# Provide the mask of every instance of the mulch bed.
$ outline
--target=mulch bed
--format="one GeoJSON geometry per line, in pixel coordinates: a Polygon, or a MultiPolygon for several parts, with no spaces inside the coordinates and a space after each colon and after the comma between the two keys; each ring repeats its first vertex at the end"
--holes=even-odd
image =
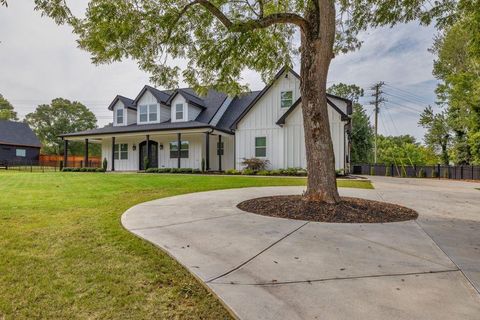
{"type": "Polygon", "coordinates": [[[299,195],[289,195],[287,196],[276,196],[257,198],[245,201],[237,205],[239,209],[253,213],[268,216],[301,220],[337,223],[377,223],[394,222],[412,220],[418,218],[418,213],[411,209],[398,205],[382,202],[349,197],[341,197],[342,201],[337,204],[333,204],[305,201],[299,195]]]}

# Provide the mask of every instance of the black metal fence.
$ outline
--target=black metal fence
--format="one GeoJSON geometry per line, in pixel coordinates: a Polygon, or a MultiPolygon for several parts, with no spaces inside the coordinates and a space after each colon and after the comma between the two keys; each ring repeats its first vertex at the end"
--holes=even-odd
{"type": "MultiPolygon", "coordinates": [[[[54,172],[61,171],[64,166],[62,161],[49,161],[41,160],[43,161],[33,160],[22,160],[20,161],[0,161],[0,169],[20,171],[29,172],[54,172]]],[[[74,167],[78,168],[89,167],[96,168],[100,167],[100,163],[97,161],[90,161],[86,166],[84,161],[68,161],[68,167],[74,167]]]]}
{"type": "Polygon", "coordinates": [[[480,180],[480,166],[467,165],[453,166],[436,164],[438,165],[418,165],[402,166],[379,164],[361,164],[357,165],[354,165],[352,170],[353,174],[382,176],[401,177],[432,178],[458,179],[469,180],[480,180]]]}

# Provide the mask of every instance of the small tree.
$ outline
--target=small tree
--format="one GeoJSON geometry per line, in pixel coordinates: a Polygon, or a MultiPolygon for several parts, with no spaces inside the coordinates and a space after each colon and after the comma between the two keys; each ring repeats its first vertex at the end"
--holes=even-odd
{"type": "MultiPolygon", "coordinates": [[[[35,111],[26,115],[25,120],[33,130],[41,141],[45,152],[52,154],[63,154],[63,141],[60,135],[67,133],[92,129],[96,127],[97,120],[94,114],[85,106],[79,102],[72,102],[66,99],[61,98],[57,98],[52,100],[51,104],[39,105],[35,111]]],[[[84,145],[80,142],[71,142],[69,145],[69,150],[71,154],[82,154],[84,145]]],[[[94,150],[100,148],[96,145],[92,145],[90,149],[94,150]]]]}
{"type": "Polygon", "coordinates": [[[17,113],[14,110],[14,108],[11,103],[0,94],[0,120],[9,120],[18,121],[17,113]]]}
{"type": "Polygon", "coordinates": [[[308,178],[307,189],[304,195],[304,200],[321,201],[337,203],[340,199],[336,185],[334,154],[329,124],[326,91],[327,79],[330,63],[336,54],[359,48],[361,42],[356,38],[359,32],[368,28],[388,25],[420,19],[422,23],[430,23],[433,18],[444,13],[449,17],[457,2],[453,0],[437,1],[432,6],[428,0],[402,0],[396,1],[372,0],[256,0],[177,0],[90,0],[86,14],[81,18],[73,16],[65,1],[53,0],[35,0],[36,8],[52,18],[58,23],[70,23],[78,37],[79,46],[90,52],[94,63],[107,63],[125,58],[135,58],[143,70],[150,72],[155,83],[169,87],[177,87],[181,68],[169,64],[167,57],[187,60],[187,66],[181,74],[187,83],[202,93],[210,87],[235,95],[246,88],[238,83],[243,69],[248,68],[259,71],[267,82],[271,80],[275,72],[285,65],[292,66],[293,57],[300,57],[300,81],[308,178]]]}

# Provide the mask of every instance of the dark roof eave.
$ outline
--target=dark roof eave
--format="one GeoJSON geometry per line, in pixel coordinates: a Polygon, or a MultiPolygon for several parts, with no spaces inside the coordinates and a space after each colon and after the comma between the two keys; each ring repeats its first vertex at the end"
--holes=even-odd
{"type": "MultiPolygon", "coordinates": [[[[288,117],[300,103],[302,98],[298,98],[296,102],[282,115],[276,123],[276,124],[280,126],[284,125],[286,120],[288,117]]],[[[336,111],[340,114],[342,122],[343,121],[350,121],[350,117],[347,115],[327,97],[327,103],[336,111]]]]}
{"type": "Polygon", "coordinates": [[[93,136],[103,135],[131,133],[148,132],[174,131],[178,130],[178,131],[194,129],[200,129],[204,128],[208,129],[212,129],[226,133],[233,134],[232,130],[228,130],[210,125],[198,125],[200,126],[195,126],[180,128],[162,128],[142,130],[119,131],[115,132],[104,132],[82,133],[70,133],[59,135],[59,137],[64,138],[72,137],[93,136]]]}

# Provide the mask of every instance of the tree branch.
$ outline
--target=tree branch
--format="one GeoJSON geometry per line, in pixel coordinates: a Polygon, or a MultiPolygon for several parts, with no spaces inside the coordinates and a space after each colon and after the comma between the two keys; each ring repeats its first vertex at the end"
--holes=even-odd
{"type": "Polygon", "coordinates": [[[230,31],[235,32],[244,32],[262,28],[266,28],[275,24],[294,24],[301,28],[303,32],[306,30],[308,22],[302,17],[294,13],[277,13],[255,19],[238,22],[233,22],[218,8],[208,0],[194,0],[183,7],[173,25],[175,25],[188,10],[195,5],[199,4],[209,11],[213,15],[230,31]]]}

